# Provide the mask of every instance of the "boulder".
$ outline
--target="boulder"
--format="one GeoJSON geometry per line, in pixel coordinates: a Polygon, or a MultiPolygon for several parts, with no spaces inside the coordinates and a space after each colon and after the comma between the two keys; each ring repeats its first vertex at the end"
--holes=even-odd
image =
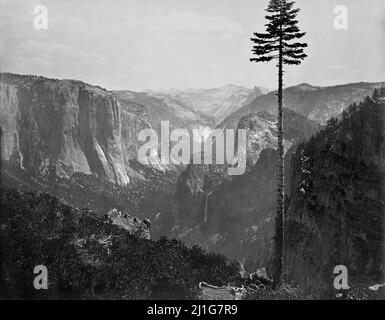
{"type": "Polygon", "coordinates": [[[262,267],[264,268],[260,268],[254,273],[250,274],[250,277],[251,281],[256,283],[257,284],[262,283],[260,284],[267,285],[272,285],[273,281],[268,277],[267,273],[266,268],[262,267]]]}

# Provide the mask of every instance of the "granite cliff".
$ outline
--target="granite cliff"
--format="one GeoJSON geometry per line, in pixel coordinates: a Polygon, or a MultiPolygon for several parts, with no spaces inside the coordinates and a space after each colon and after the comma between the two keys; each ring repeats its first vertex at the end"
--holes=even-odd
{"type": "Polygon", "coordinates": [[[11,74],[1,74],[0,95],[0,109],[2,134],[1,155],[3,160],[18,164],[23,168],[34,175],[42,177],[54,174],[63,177],[67,177],[75,172],[97,175],[119,185],[127,185],[135,171],[130,167],[129,162],[137,157],[137,150],[139,146],[137,135],[140,129],[149,127],[149,121],[147,111],[143,106],[129,102],[123,103],[118,101],[115,94],[99,87],[89,85],[79,81],[69,80],[56,80],[30,76],[22,76],[11,74]]]}

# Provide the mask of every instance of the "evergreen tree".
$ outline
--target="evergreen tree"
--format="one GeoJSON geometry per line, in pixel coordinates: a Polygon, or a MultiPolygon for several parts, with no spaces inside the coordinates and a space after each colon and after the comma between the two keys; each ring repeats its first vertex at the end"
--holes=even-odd
{"type": "Polygon", "coordinates": [[[372,97],[374,99],[378,99],[380,95],[380,93],[378,89],[376,87],[373,92],[372,97]]]}
{"type": "Polygon", "coordinates": [[[278,121],[277,125],[278,137],[278,154],[277,177],[277,209],[274,254],[274,268],[273,275],[275,286],[277,286],[283,281],[284,265],[284,162],[283,127],[283,65],[299,65],[303,59],[307,57],[303,49],[308,45],[305,43],[301,43],[297,41],[307,33],[300,31],[296,17],[301,9],[293,9],[295,2],[284,0],[271,0],[266,10],[268,13],[265,17],[268,21],[265,33],[254,33],[254,37],[250,39],[254,44],[252,51],[255,56],[249,60],[255,62],[269,62],[273,60],[278,60],[278,121]]]}
{"type": "Polygon", "coordinates": [[[373,99],[379,99],[385,97],[385,86],[383,86],[379,88],[375,88],[373,93],[372,96],[373,99]]]}

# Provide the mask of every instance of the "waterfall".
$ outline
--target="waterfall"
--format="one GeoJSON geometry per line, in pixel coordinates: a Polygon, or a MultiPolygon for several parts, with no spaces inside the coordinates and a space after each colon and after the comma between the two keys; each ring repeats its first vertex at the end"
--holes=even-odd
{"type": "Polygon", "coordinates": [[[209,192],[206,196],[205,204],[205,208],[204,223],[207,223],[208,219],[208,204],[209,198],[212,193],[213,192],[209,192]]]}
{"type": "Polygon", "coordinates": [[[16,149],[19,155],[20,161],[20,168],[24,170],[26,170],[24,166],[23,165],[24,161],[24,157],[21,151],[20,152],[19,137],[19,132],[16,133],[18,134],[15,134],[16,149]]]}

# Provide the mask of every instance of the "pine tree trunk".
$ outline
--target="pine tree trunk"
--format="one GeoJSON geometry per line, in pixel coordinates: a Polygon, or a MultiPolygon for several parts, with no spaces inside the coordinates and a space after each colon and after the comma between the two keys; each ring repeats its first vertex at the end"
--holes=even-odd
{"type": "Polygon", "coordinates": [[[277,175],[277,207],[275,225],[274,271],[273,278],[275,287],[279,286],[283,281],[284,265],[284,158],[283,135],[283,64],[282,37],[280,43],[278,70],[278,119],[277,126],[278,144],[277,175]]]}

